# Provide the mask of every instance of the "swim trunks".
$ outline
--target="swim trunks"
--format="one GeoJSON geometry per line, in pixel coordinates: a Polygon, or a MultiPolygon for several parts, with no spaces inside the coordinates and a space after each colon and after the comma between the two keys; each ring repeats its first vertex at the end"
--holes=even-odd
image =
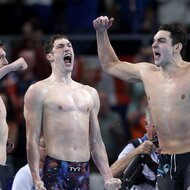
{"type": "Polygon", "coordinates": [[[166,190],[164,189],[171,190],[181,190],[188,189],[189,186],[190,188],[190,152],[182,154],[174,154],[170,155],[166,154],[161,154],[159,159],[159,163],[157,175],[157,186],[159,190],[166,190]]]}
{"type": "Polygon", "coordinates": [[[50,157],[51,156],[46,156],[45,162],[43,170],[43,174],[42,181],[44,182],[44,186],[49,190],[89,190],[90,188],[89,166],[89,162],[71,162],[58,160],[50,157]]]}
{"type": "Polygon", "coordinates": [[[0,165],[0,189],[5,190],[6,190],[6,170],[7,166],[0,165]]]}

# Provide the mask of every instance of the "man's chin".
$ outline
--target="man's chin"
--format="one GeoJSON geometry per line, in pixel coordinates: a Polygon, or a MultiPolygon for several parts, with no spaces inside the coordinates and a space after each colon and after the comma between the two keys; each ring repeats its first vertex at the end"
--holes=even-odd
{"type": "Polygon", "coordinates": [[[159,61],[155,61],[154,64],[159,67],[160,65],[161,67],[161,62],[159,61]]]}

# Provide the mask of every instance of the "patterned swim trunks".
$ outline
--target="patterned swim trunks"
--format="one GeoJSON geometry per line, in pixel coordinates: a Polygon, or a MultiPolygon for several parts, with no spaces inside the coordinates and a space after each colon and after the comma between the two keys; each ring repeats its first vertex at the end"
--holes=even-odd
{"type": "Polygon", "coordinates": [[[47,190],[89,190],[90,188],[89,166],[89,162],[70,162],[58,160],[50,157],[51,156],[46,156],[45,162],[43,170],[42,179],[47,190]]]}

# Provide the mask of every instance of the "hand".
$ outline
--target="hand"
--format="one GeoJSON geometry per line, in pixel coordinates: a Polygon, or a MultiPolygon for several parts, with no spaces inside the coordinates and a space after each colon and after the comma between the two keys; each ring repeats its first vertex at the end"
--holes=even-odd
{"type": "Polygon", "coordinates": [[[38,181],[35,185],[35,190],[46,190],[46,188],[44,186],[44,182],[42,181],[38,181]]]}
{"type": "Polygon", "coordinates": [[[18,59],[12,63],[11,62],[11,67],[12,65],[14,69],[12,70],[16,71],[20,70],[24,70],[28,68],[28,66],[24,59],[22,58],[20,58],[18,59]]]}
{"type": "Polygon", "coordinates": [[[109,19],[107,16],[101,16],[99,17],[93,21],[93,25],[96,31],[98,31],[102,32],[108,29],[112,24],[114,20],[114,18],[109,19]]]}
{"type": "Polygon", "coordinates": [[[11,153],[14,149],[14,144],[12,140],[8,139],[7,141],[6,150],[7,154],[11,153]]]}
{"type": "Polygon", "coordinates": [[[154,145],[151,141],[147,140],[145,141],[139,146],[136,148],[139,150],[139,154],[147,154],[151,153],[152,149],[153,151],[154,145]]]}
{"type": "Polygon", "coordinates": [[[112,178],[106,181],[104,186],[106,190],[117,190],[121,188],[121,183],[122,183],[120,179],[116,178],[112,178]]]}

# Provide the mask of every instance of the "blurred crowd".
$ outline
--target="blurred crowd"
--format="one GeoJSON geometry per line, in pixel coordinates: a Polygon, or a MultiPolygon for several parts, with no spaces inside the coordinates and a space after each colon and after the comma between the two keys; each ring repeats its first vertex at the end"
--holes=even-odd
{"type": "MultiPolygon", "coordinates": [[[[12,73],[4,78],[0,84],[0,90],[7,109],[7,120],[9,127],[9,138],[13,140],[15,147],[14,151],[8,157],[8,165],[13,176],[19,168],[26,164],[26,145],[25,122],[23,116],[23,98],[27,89],[31,84],[50,76],[50,65],[46,60],[43,53],[43,46],[44,36],[53,33],[62,33],[66,35],[75,34],[96,34],[91,23],[98,15],[106,15],[115,19],[114,24],[110,31],[113,34],[153,34],[160,24],[171,23],[180,23],[188,33],[190,30],[190,0],[104,0],[0,0],[0,14],[1,20],[0,39],[4,42],[4,35],[19,35],[20,38],[12,40],[8,47],[10,54],[10,61],[23,56],[28,64],[28,69],[19,73],[12,73]]],[[[119,153],[131,138],[135,138],[142,137],[146,131],[144,121],[144,112],[147,102],[142,83],[133,84],[129,83],[125,83],[120,80],[108,75],[102,71],[97,55],[95,42],[90,42],[82,43],[79,41],[73,41],[73,45],[76,52],[76,60],[73,78],[82,83],[95,87],[99,93],[101,104],[99,116],[101,131],[108,155],[110,163],[111,164],[116,160],[119,153]]],[[[151,40],[128,40],[116,42],[114,45],[116,50],[120,55],[120,59],[129,60],[135,63],[143,61],[147,61],[153,63],[152,59],[151,40]]],[[[186,59],[189,59],[186,53],[186,59]]]]}

